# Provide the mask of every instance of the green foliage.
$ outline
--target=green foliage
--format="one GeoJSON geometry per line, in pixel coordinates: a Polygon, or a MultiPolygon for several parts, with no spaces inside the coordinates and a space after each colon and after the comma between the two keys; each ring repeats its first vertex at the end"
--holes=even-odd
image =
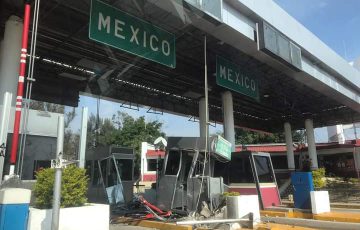
{"type": "MultiPolygon", "coordinates": [[[[87,193],[87,189],[88,177],[85,169],[81,169],[75,166],[69,166],[63,170],[62,176],[61,197],[61,207],[73,207],[80,206],[84,205],[87,201],[86,195],[87,193]]],[[[54,174],[55,170],[50,168],[46,168],[36,173],[37,181],[35,185],[35,198],[36,196],[35,205],[38,208],[47,209],[52,207],[53,195],[54,178],[54,174]]]]}
{"type": "Polygon", "coordinates": [[[135,161],[135,176],[139,175],[140,167],[141,163],[140,160],[141,146],[141,142],[146,142],[153,143],[157,137],[162,136],[164,137],[166,135],[161,131],[162,123],[158,121],[154,121],[146,122],[144,116],[138,117],[140,118],[135,119],[129,115],[118,111],[117,115],[113,115],[113,123],[118,124],[118,129],[115,136],[116,140],[115,144],[122,146],[131,147],[135,149],[136,156],[135,161]]]}
{"type": "Polygon", "coordinates": [[[275,143],[284,142],[284,136],[282,133],[276,134],[270,134],[259,132],[251,131],[239,128],[240,129],[236,129],[235,135],[236,143],[239,144],[250,144],[269,143],[275,143]]]}
{"type": "Polygon", "coordinates": [[[147,142],[152,143],[157,137],[166,135],[161,130],[163,124],[158,121],[146,121],[144,116],[137,118],[132,117],[126,113],[118,111],[117,113],[113,115],[112,119],[98,119],[95,115],[91,114],[88,123],[88,132],[87,143],[88,147],[102,145],[116,145],[134,148],[136,154],[135,163],[135,176],[139,175],[140,163],[141,142],[147,142]]]}
{"type": "Polygon", "coordinates": [[[111,119],[105,118],[98,118],[93,114],[91,114],[88,121],[87,130],[87,146],[90,147],[100,145],[107,145],[114,144],[116,141],[115,137],[116,135],[116,129],[111,119]]]}
{"type": "Polygon", "coordinates": [[[162,123],[158,121],[154,121],[146,122],[144,116],[138,117],[140,118],[135,119],[126,113],[118,112],[116,116],[113,117],[113,122],[118,124],[120,123],[116,137],[116,144],[123,146],[133,147],[137,153],[140,153],[141,147],[141,142],[145,142],[144,141],[152,143],[156,138],[160,136],[164,136],[165,134],[161,132],[162,123]]]}
{"type": "Polygon", "coordinates": [[[350,178],[349,181],[351,183],[358,184],[360,182],[359,178],[350,178]]]}
{"type": "Polygon", "coordinates": [[[62,105],[45,102],[33,100],[31,100],[30,103],[30,109],[34,109],[35,110],[51,112],[58,113],[64,113],[65,109],[66,108],[62,105]]]}
{"type": "Polygon", "coordinates": [[[240,196],[240,193],[238,192],[225,192],[221,195],[224,197],[233,196],[240,196]]]}
{"type": "MultiPolygon", "coordinates": [[[[285,141],[285,137],[283,133],[270,133],[257,132],[239,128],[235,130],[235,134],[236,144],[251,144],[272,143],[284,143],[285,141]]],[[[301,131],[294,131],[293,134],[293,141],[296,142],[303,142],[305,136],[304,131],[299,130],[301,131]]]]}
{"type": "Polygon", "coordinates": [[[326,185],[325,176],[325,168],[320,168],[316,170],[314,170],[313,169],[312,174],[314,186],[316,188],[322,188],[326,185]]]}

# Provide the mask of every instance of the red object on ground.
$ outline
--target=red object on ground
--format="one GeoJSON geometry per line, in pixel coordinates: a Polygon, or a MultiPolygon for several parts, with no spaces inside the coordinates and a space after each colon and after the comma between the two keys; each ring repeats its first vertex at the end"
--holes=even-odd
{"type": "MultiPolygon", "coordinates": [[[[171,210],[166,212],[162,210],[154,205],[150,203],[141,196],[139,196],[139,199],[141,203],[151,209],[157,215],[163,217],[170,217],[172,214],[171,210]]],[[[150,213],[143,218],[148,219],[156,218],[156,216],[154,214],[150,213]]]]}
{"type": "Polygon", "coordinates": [[[26,2],[25,7],[24,16],[24,20],[22,36],[22,45],[20,57],[20,67],[18,80],[18,84],[16,102],[14,127],[13,131],[11,151],[10,158],[10,162],[13,166],[16,162],[17,154],[19,137],[19,133],[21,114],[22,103],[24,87],[24,83],[26,68],[26,59],[27,55],[28,37],[29,30],[30,12],[30,4],[26,2]]]}

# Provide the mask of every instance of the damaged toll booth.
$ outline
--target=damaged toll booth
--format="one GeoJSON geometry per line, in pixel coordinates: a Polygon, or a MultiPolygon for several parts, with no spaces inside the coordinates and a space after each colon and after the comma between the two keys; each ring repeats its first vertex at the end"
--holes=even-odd
{"type": "Polygon", "coordinates": [[[270,155],[269,153],[245,151],[233,152],[231,158],[231,162],[216,162],[215,168],[214,172],[215,176],[219,176],[223,177],[224,182],[227,186],[229,192],[238,192],[242,195],[259,195],[259,203],[262,209],[280,205],[281,204],[281,200],[273,167],[270,155]]]}
{"type": "Polygon", "coordinates": [[[208,160],[208,152],[206,152],[206,142],[205,138],[193,137],[168,137],[167,144],[166,153],[163,165],[163,169],[157,182],[157,206],[165,210],[178,209],[185,210],[189,212],[194,211],[198,211],[201,205],[204,201],[208,204],[210,209],[216,208],[219,204],[220,197],[224,190],[223,177],[214,177],[214,167],[217,162],[226,162],[230,160],[231,146],[226,140],[218,136],[219,137],[210,137],[207,143],[210,150],[210,164],[208,160]],[[228,145],[228,156],[227,156],[216,151],[216,146],[221,146],[215,144],[221,142],[224,146],[228,145]]]}
{"type": "Polygon", "coordinates": [[[111,204],[126,203],[132,200],[133,196],[134,172],[134,164],[135,156],[134,149],[130,148],[122,147],[112,145],[110,146],[99,146],[91,148],[86,151],[86,169],[90,178],[88,192],[88,198],[90,202],[107,203],[111,204]]]}

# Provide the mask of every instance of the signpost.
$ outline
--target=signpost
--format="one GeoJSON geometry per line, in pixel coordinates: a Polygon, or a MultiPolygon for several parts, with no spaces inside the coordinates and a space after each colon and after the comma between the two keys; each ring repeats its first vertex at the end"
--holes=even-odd
{"type": "Polygon", "coordinates": [[[168,32],[139,18],[133,16],[103,2],[96,0],[91,0],[91,7],[89,29],[89,38],[96,41],[133,54],[156,62],[172,68],[176,68],[176,58],[175,35],[168,32]]]}
{"type": "Polygon", "coordinates": [[[215,148],[214,152],[219,155],[228,160],[231,160],[231,143],[219,135],[218,135],[216,139],[215,140],[215,148]]]}
{"type": "Polygon", "coordinates": [[[216,60],[216,82],[218,85],[253,98],[259,101],[259,95],[258,82],[256,78],[242,71],[240,67],[233,63],[217,55],[216,60]]]}

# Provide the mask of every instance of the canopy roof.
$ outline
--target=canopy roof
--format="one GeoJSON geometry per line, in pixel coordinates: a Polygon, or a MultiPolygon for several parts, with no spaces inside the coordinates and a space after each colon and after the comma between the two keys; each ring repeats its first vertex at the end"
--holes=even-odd
{"type": "MultiPolygon", "coordinates": [[[[235,126],[271,132],[282,131],[284,121],[290,121],[295,129],[304,128],[304,119],[313,118],[315,127],[360,121],[360,115],[348,107],[303,84],[266,63],[260,61],[188,23],[184,24],[181,18],[166,11],[147,1],[106,1],[111,5],[147,21],[176,35],[176,68],[173,69],[108,46],[90,40],[88,35],[90,4],[89,0],[76,1],[68,0],[48,0],[41,2],[39,20],[38,36],[34,77],[36,78],[33,90],[33,99],[73,106],[78,106],[79,93],[96,96],[137,106],[146,106],[161,111],[190,116],[198,117],[198,101],[204,94],[204,34],[207,38],[207,50],[209,89],[209,108],[210,120],[222,123],[222,112],[221,93],[227,89],[217,85],[215,77],[216,69],[216,55],[226,58],[254,76],[259,80],[259,101],[233,91],[235,126]]],[[[7,18],[14,14],[22,18],[22,6],[16,6],[16,1],[6,0],[1,4],[0,37],[2,36],[7,18]]]]}

